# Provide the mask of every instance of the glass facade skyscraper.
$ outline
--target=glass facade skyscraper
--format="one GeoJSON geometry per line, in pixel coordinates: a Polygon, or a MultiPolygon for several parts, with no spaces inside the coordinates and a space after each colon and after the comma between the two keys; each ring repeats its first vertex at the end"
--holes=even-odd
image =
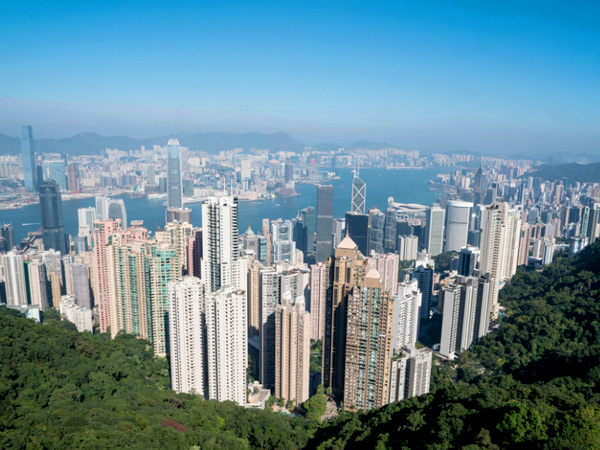
{"type": "Polygon", "coordinates": [[[65,161],[61,159],[62,160],[49,160],[43,162],[44,174],[44,180],[54,180],[58,184],[61,191],[66,193],[67,189],[67,185],[66,170],[65,161]]]}
{"type": "Polygon", "coordinates": [[[317,235],[316,242],[316,262],[323,262],[333,254],[333,236],[332,232],[333,210],[333,186],[329,185],[318,186],[317,195],[317,210],[316,231],[317,235]]]}
{"type": "Polygon", "coordinates": [[[32,133],[32,127],[28,125],[21,126],[21,142],[22,158],[24,181],[25,188],[27,192],[36,192],[38,186],[37,171],[35,161],[35,157],[32,133]]]}
{"type": "Polygon", "coordinates": [[[45,249],[54,249],[60,251],[62,255],[68,254],[64,230],[61,197],[59,185],[53,180],[49,180],[41,183],[39,190],[42,224],[42,236],[43,244],[45,249]]]}
{"type": "Polygon", "coordinates": [[[167,172],[167,191],[168,195],[167,200],[167,207],[179,209],[183,207],[182,195],[182,176],[181,163],[180,146],[177,139],[170,139],[168,143],[167,172]]]}

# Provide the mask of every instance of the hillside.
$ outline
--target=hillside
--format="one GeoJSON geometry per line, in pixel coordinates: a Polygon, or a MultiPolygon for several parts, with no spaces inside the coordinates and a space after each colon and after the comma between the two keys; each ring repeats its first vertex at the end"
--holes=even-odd
{"type": "Polygon", "coordinates": [[[48,325],[35,324],[2,307],[0,312],[0,448],[106,449],[124,447],[133,449],[246,448],[275,448],[368,449],[373,448],[488,449],[511,448],[536,449],[600,449],[600,246],[600,242],[588,248],[572,261],[558,254],[554,263],[542,272],[520,270],[500,296],[507,313],[503,325],[460,356],[458,360],[434,366],[432,393],[366,413],[345,413],[316,429],[315,421],[281,416],[267,411],[245,410],[231,403],[208,402],[190,395],[178,395],[170,390],[166,360],[153,358],[145,342],[123,334],[114,339],[73,332],[69,325],[52,319],[48,325]]]}
{"type": "MultiPolygon", "coordinates": [[[[102,136],[95,133],[81,133],[69,138],[59,139],[35,139],[35,151],[39,153],[68,153],[72,155],[85,155],[100,154],[105,148],[115,148],[126,151],[133,149],[138,149],[143,145],[150,148],[154,145],[165,146],[170,138],[176,137],[181,145],[189,148],[194,151],[216,152],[238,148],[243,148],[247,150],[255,148],[261,149],[297,151],[302,150],[303,146],[291,136],[285,133],[266,134],[253,132],[244,134],[216,132],[190,133],[140,139],[123,136],[102,136]]],[[[0,134],[0,153],[18,154],[21,150],[19,138],[0,134]]]]}
{"type": "Polygon", "coordinates": [[[524,175],[524,177],[532,176],[535,177],[540,177],[545,180],[564,180],[567,185],[578,182],[582,183],[586,182],[593,183],[600,183],[600,163],[585,164],[569,163],[570,164],[550,165],[543,165],[538,169],[533,172],[529,172],[524,175]]]}

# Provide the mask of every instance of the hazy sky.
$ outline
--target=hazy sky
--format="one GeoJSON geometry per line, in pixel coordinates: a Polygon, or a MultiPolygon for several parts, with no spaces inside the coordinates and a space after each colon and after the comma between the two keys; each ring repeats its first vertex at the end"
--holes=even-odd
{"type": "Polygon", "coordinates": [[[83,131],[144,137],[182,131],[286,131],[305,143],[334,142],[344,144],[360,139],[391,142],[405,148],[428,150],[464,149],[487,152],[553,151],[600,152],[600,1],[471,1],[269,2],[143,2],[70,1],[44,2],[3,1],[0,8],[0,133],[16,136],[22,123],[33,124],[35,137],[64,137],[83,131]]]}

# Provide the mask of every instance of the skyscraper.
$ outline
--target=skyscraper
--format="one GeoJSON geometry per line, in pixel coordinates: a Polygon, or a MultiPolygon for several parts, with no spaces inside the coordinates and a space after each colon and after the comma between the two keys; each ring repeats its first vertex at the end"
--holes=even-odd
{"type": "Polygon", "coordinates": [[[120,219],[122,228],[126,229],[128,224],[126,210],[125,205],[123,199],[109,199],[108,202],[108,216],[107,220],[111,220],[120,219]]]}
{"type": "Polygon", "coordinates": [[[312,335],[311,338],[317,340],[322,340],[324,335],[325,305],[326,297],[326,293],[328,285],[328,276],[329,274],[327,265],[324,263],[318,263],[310,266],[311,273],[310,280],[310,311],[312,323],[311,328],[312,335]]]}
{"type": "Polygon", "coordinates": [[[48,287],[48,281],[45,264],[38,257],[30,259],[26,264],[29,279],[28,281],[30,293],[30,298],[31,304],[39,306],[40,310],[43,311],[49,306],[48,287]]]}
{"type": "Polygon", "coordinates": [[[429,318],[429,310],[434,307],[434,297],[433,293],[434,283],[433,279],[434,275],[435,264],[428,253],[422,252],[418,254],[415,264],[415,268],[411,274],[411,278],[416,279],[423,298],[419,313],[420,318],[429,318]]]}
{"type": "Polygon", "coordinates": [[[492,286],[492,317],[497,317],[499,311],[498,298],[499,290],[506,280],[510,279],[516,272],[521,226],[521,222],[515,210],[510,209],[507,202],[497,202],[485,208],[482,221],[482,228],[480,262],[480,274],[489,273],[495,282],[492,286]]]}
{"type": "Polygon", "coordinates": [[[215,292],[223,287],[232,287],[246,289],[247,281],[247,261],[240,256],[238,237],[238,197],[226,196],[212,198],[202,203],[202,246],[203,258],[201,264],[201,277],[210,292],[215,292]]]}
{"type": "Polygon", "coordinates": [[[317,191],[317,209],[316,232],[317,236],[316,243],[316,262],[324,262],[327,258],[331,256],[333,249],[333,236],[332,232],[333,210],[333,186],[329,185],[320,185],[317,191]]]}
{"type": "Polygon", "coordinates": [[[419,290],[417,280],[413,279],[410,281],[399,283],[397,293],[394,299],[393,314],[392,341],[393,348],[397,350],[405,347],[412,348],[415,344],[418,338],[419,321],[420,321],[419,313],[423,299],[421,291],[419,290]]]}
{"type": "Polygon", "coordinates": [[[275,316],[275,396],[286,401],[294,401],[296,405],[305,402],[309,397],[310,353],[310,328],[311,324],[310,313],[306,312],[304,300],[301,296],[294,300],[286,296],[282,299],[282,303],[276,307],[275,316]]]}
{"type": "Polygon", "coordinates": [[[59,251],[64,255],[68,253],[63,224],[62,205],[61,196],[58,184],[53,179],[40,184],[39,192],[42,222],[42,238],[45,250],[54,249],[59,251]]]}
{"type": "Polygon", "coordinates": [[[12,250],[15,245],[14,232],[14,227],[10,224],[4,224],[0,229],[0,235],[4,240],[4,244],[7,252],[8,251],[12,250]]]}
{"type": "Polygon", "coordinates": [[[25,188],[27,192],[36,192],[38,188],[37,167],[36,169],[34,146],[32,132],[32,127],[28,125],[21,126],[21,142],[22,158],[24,181],[25,188]]]}
{"type": "Polygon", "coordinates": [[[295,264],[296,260],[296,244],[293,239],[293,231],[292,222],[289,220],[281,221],[283,220],[271,221],[272,238],[273,244],[273,259],[275,263],[282,262],[287,262],[295,264]]]}
{"type": "Polygon", "coordinates": [[[78,208],[78,220],[79,230],[78,235],[83,236],[87,239],[87,243],[90,248],[92,241],[93,225],[96,218],[96,210],[92,207],[87,208],[78,208]]]}
{"type": "Polygon", "coordinates": [[[384,236],[385,218],[385,214],[378,209],[374,208],[369,211],[369,236],[368,255],[373,251],[377,253],[384,253],[384,236]]]}
{"type": "Polygon", "coordinates": [[[397,221],[397,214],[396,209],[392,207],[388,207],[385,214],[384,241],[384,248],[385,252],[395,252],[397,249],[398,228],[397,221]]]}
{"type": "Polygon", "coordinates": [[[363,180],[358,177],[358,171],[355,170],[352,185],[352,194],[351,207],[350,211],[355,213],[364,214],[366,206],[366,184],[363,180]]]}
{"type": "Polygon", "coordinates": [[[369,224],[369,215],[352,212],[347,212],[345,216],[346,222],[346,233],[356,244],[360,252],[364,255],[368,255],[368,246],[369,224]]]}
{"type": "Polygon", "coordinates": [[[322,374],[322,382],[325,387],[330,387],[335,396],[343,397],[344,387],[346,336],[346,322],[348,297],[353,288],[362,282],[367,270],[367,261],[359,251],[357,245],[347,236],[336,248],[335,255],[328,260],[329,272],[329,285],[325,305],[322,374]]]}
{"type": "Polygon", "coordinates": [[[102,222],[108,220],[108,210],[109,198],[104,196],[96,196],[95,199],[96,219],[102,222]]]}
{"type": "Polygon", "coordinates": [[[445,211],[437,203],[427,209],[426,247],[428,251],[432,256],[436,256],[442,252],[444,233],[444,221],[445,211]]]}
{"type": "Polygon", "coordinates": [[[413,348],[405,348],[394,352],[395,354],[391,362],[390,394],[389,402],[394,402],[429,393],[431,368],[433,352],[428,348],[417,349],[413,348]]]}
{"type": "Polygon", "coordinates": [[[2,255],[2,264],[4,268],[4,274],[6,293],[6,299],[7,305],[28,305],[24,263],[22,255],[16,252],[16,250],[12,250],[7,253],[2,255]]]}
{"type": "Polygon", "coordinates": [[[380,407],[388,403],[389,396],[389,388],[390,364],[392,353],[392,330],[393,302],[388,293],[384,291],[379,274],[376,269],[371,269],[360,283],[353,288],[348,298],[345,352],[345,369],[343,401],[346,408],[357,410],[367,410],[380,407]]]}
{"type": "Polygon", "coordinates": [[[182,178],[182,170],[180,148],[179,143],[177,139],[171,139],[168,141],[167,170],[167,207],[180,209],[183,207],[182,178]]]}
{"type": "Polygon", "coordinates": [[[44,176],[44,181],[53,180],[59,185],[61,192],[67,192],[67,185],[66,170],[65,161],[62,159],[58,160],[46,160],[43,162],[44,176]]]}
{"type": "Polygon", "coordinates": [[[444,246],[444,252],[453,251],[458,252],[467,245],[470,218],[471,214],[472,203],[454,200],[447,201],[446,209],[447,213],[446,238],[444,246]]]}

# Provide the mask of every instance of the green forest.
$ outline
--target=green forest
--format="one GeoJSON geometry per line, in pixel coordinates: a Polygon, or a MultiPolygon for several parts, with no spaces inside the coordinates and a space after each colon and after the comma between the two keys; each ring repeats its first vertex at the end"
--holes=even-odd
{"type": "Polygon", "coordinates": [[[171,392],[166,360],[155,358],[145,342],[124,334],[111,341],[107,336],[73,332],[72,327],[51,317],[45,325],[37,324],[8,309],[0,307],[0,449],[110,449],[114,448],[167,449],[259,448],[384,449],[498,449],[502,448],[545,449],[600,449],[600,245],[594,244],[573,259],[557,253],[554,263],[540,272],[521,270],[501,292],[500,301],[506,311],[499,328],[464,352],[456,361],[435,363],[432,372],[432,393],[365,413],[345,413],[320,425],[313,408],[323,397],[309,400],[306,417],[292,417],[265,411],[243,409],[232,403],[220,403],[171,392]]]}

